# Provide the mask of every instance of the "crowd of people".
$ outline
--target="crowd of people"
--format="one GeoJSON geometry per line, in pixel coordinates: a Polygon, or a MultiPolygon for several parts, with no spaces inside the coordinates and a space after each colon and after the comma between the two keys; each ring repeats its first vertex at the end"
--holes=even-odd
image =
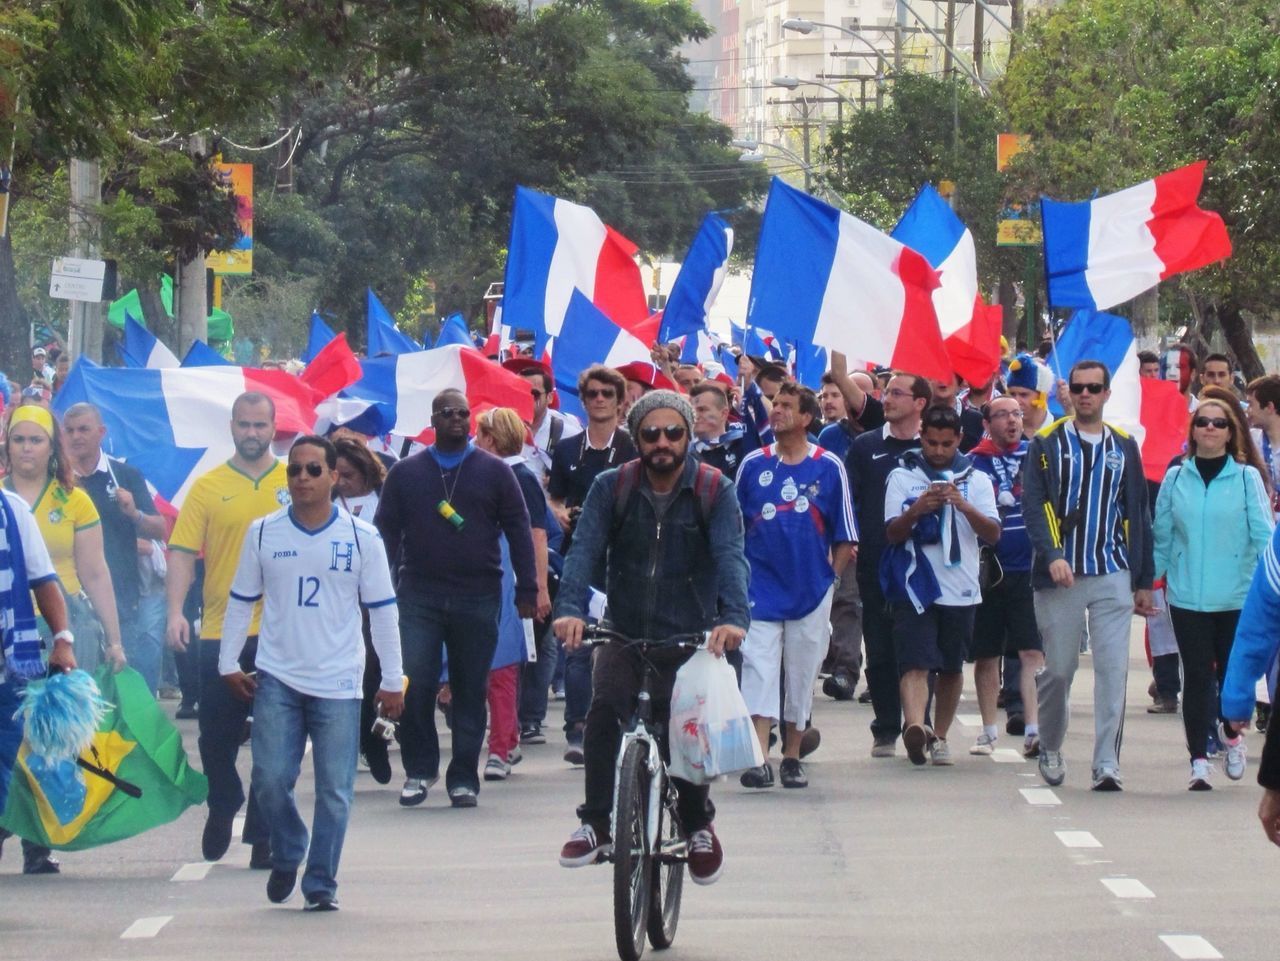
{"type": "MultiPolygon", "coordinates": [[[[464,392],[444,389],[432,401],[430,441],[400,448],[340,427],[328,435],[278,435],[270,396],[241,394],[228,424],[235,455],[194,482],[175,518],[163,515],[138,469],[105,453],[103,412],[86,402],[52,413],[53,377],[43,347],[32,354],[39,387],[12,396],[4,426],[4,542],[9,568],[24,567],[4,592],[6,683],[0,686],[0,789],[13,765],[16,723],[5,708],[20,692],[21,597],[33,592],[52,669],[136,668],[154,693],[170,682],[183,688],[179,716],[197,716],[200,765],[210,784],[201,851],[214,862],[229,850],[236,813],[247,807],[243,837],[275,903],[301,888],[308,910],[337,909],[336,877],[358,769],[387,784],[398,740],[404,808],[424,804],[441,775],[441,723],[452,741],[443,789],[451,807],[476,807],[483,783],[507,781],[526,748],[547,743],[550,691],[564,697],[563,760],[584,770],[584,801],[559,861],[575,868],[608,853],[615,753],[640,682],[640,661],[625,646],[584,647],[583,628],[596,617],[637,639],[708,631],[710,648],[733,663],[765,762],[738,777],[747,790],[805,789],[820,734],[811,722],[814,695],[871,702],[870,756],[944,768],[957,762],[952,726],[969,662],[983,725],[968,754],[993,755],[1004,728],[1050,786],[1064,783],[1070,690],[1084,650],[1092,660],[1095,737],[1087,782],[1096,791],[1123,790],[1120,761],[1134,615],[1148,620],[1153,713],[1182,711],[1192,791],[1211,790],[1215,755],[1234,781],[1246,775],[1245,729],[1270,710],[1254,701],[1258,679],[1274,675],[1280,624],[1280,376],[1236,384],[1228,357],[1181,348],[1141,357],[1143,375],[1178,380],[1190,413],[1184,449],[1159,482],[1147,481],[1137,440],[1106,417],[1112,372],[1095,360],[1055,373],[1034,353],[1011,355],[987,383],[938,382],[895,370],[853,370],[835,353],[818,392],[799,384],[785,365],[742,354],[736,379],[715,364],[691,365],[659,346],[651,363],[588,367],[573,386],[583,419],[566,414],[550,368],[529,356],[496,359],[528,384],[534,415],[526,421],[512,408],[473,409],[464,392]],[[311,739],[317,802],[310,829],[298,813],[292,792],[311,739]],[[235,764],[251,716],[252,775],[247,792],[235,764]]],[[[694,882],[715,882],[724,864],[708,788],[676,780],[694,882]]],[[[1280,844],[1280,736],[1270,737],[1259,772],[1267,832],[1280,844]]],[[[25,873],[60,871],[48,849],[23,841],[25,873]]],[[[660,657],[659,717],[686,653],[660,657]]]]}

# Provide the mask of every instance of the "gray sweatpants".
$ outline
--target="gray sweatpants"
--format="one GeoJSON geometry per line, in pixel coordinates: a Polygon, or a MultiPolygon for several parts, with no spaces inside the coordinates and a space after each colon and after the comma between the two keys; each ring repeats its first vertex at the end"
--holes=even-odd
{"type": "Polygon", "coordinates": [[[1045,667],[1037,678],[1041,746],[1048,751],[1060,751],[1068,729],[1070,689],[1079,663],[1081,638],[1087,612],[1094,677],[1095,742],[1092,769],[1118,770],[1125,704],[1133,598],[1129,571],[1105,575],[1076,577],[1073,587],[1036,589],[1034,597],[1037,622],[1045,646],[1045,667]]]}

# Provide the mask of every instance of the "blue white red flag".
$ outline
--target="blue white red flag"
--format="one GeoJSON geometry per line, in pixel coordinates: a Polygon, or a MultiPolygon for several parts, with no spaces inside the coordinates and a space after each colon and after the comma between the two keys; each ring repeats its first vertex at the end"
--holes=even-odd
{"type": "Polygon", "coordinates": [[[126,313],[122,341],[118,347],[118,351],[125,367],[157,369],[179,367],[180,363],[176,355],[153,334],[130,314],[126,313]]]}
{"type": "Polygon", "coordinates": [[[747,317],[748,326],[769,329],[780,339],[837,350],[856,360],[883,364],[933,379],[947,380],[952,374],[931,296],[940,281],[925,257],[875,228],[774,178],[762,223],[747,317]]]}
{"type": "Polygon", "coordinates": [[[179,366],[186,368],[195,367],[222,366],[235,366],[233,362],[224,357],[203,341],[195,338],[179,366]]]}
{"type": "Polygon", "coordinates": [[[323,320],[317,311],[313,311],[310,317],[307,346],[300,359],[305,363],[309,363],[334,338],[335,333],[323,320]]]}
{"type": "Polygon", "coordinates": [[[706,329],[708,315],[727,274],[729,257],[733,246],[733,229],[715,213],[707,213],[683,261],[663,311],[663,318],[658,337],[660,343],[669,343],[684,335],[692,334],[706,329]]]}
{"type": "Polygon", "coordinates": [[[276,407],[276,427],[279,432],[309,433],[314,429],[315,411],[310,391],[297,378],[283,371],[225,366],[161,369],[108,368],[77,363],[54,400],[53,409],[59,415],[76,402],[90,402],[100,409],[107,432],[102,444],[107,453],[136,465],[164,499],[179,508],[195,479],[235,454],[228,426],[234,399],[248,390],[270,395],[276,407]]]}
{"type": "Polygon", "coordinates": [[[648,303],[638,265],[634,259],[638,247],[605,223],[590,208],[518,186],[516,192],[503,293],[504,323],[516,329],[531,329],[535,335],[535,356],[540,356],[549,338],[560,335],[574,289],[581,291],[592,304],[618,325],[644,340],[643,324],[649,317],[648,303]]]}
{"type": "MultiPolygon", "coordinates": [[[[1079,309],[1068,321],[1046,363],[1053,372],[1056,379],[1068,379],[1072,366],[1080,360],[1088,359],[1102,362],[1109,370],[1111,377],[1111,395],[1102,414],[1106,421],[1134,434],[1141,444],[1143,437],[1141,418],[1142,397],[1136,341],[1131,326],[1125,318],[1110,314],[1079,309]]],[[[1055,416],[1062,416],[1063,411],[1054,391],[1049,394],[1049,408],[1055,416]]]]}
{"type": "Polygon", "coordinates": [[[422,350],[424,347],[399,330],[394,319],[370,288],[366,288],[366,326],[367,330],[366,353],[370,358],[385,355],[397,355],[422,350]]]}
{"type": "Polygon", "coordinates": [[[1207,265],[1232,255],[1231,243],[1221,216],[1197,206],[1207,162],[1200,161],[1123,190],[1082,203],[1064,203],[1044,197],[1041,201],[1049,305],[1103,310],[1131,299],[1170,276],[1207,265]]]}
{"type": "MultiPolygon", "coordinates": [[[[650,361],[650,349],[629,332],[618,325],[593,305],[581,291],[575,290],[571,296],[561,332],[552,346],[551,355],[553,373],[562,404],[566,402],[566,395],[576,400],[578,375],[594,363],[616,368],[634,361],[650,361]]],[[[577,409],[571,404],[566,410],[577,414],[577,409]]]]}
{"type": "Polygon", "coordinates": [[[457,345],[475,347],[475,343],[468,326],[461,313],[455,313],[448,316],[443,323],[435,344],[435,348],[451,345],[457,345]]]}

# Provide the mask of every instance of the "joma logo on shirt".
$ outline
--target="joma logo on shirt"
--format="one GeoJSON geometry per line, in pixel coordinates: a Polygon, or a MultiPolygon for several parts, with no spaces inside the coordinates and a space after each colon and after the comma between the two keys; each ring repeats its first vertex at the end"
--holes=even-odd
{"type": "Polygon", "coordinates": [[[273,552],[273,559],[277,559],[289,557],[297,557],[298,555],[297,550],[283,550],[273,552]]]}

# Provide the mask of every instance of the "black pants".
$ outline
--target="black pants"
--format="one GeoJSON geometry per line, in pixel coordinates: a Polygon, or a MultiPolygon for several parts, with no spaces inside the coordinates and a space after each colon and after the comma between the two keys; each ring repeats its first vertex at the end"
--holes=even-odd
{"type": "Polygon", "coordinates": [[[864,669],[875,715],[871,725],[871,732],[876,739],[893,739],[901,733],[902,724],[898,666],[893,634],[893,618],[879,585],[877,563],[867,563],[868,577],[861,576],[863,565],[859,564],[858,584],[862,601],[862,625],[866,654],[864,669]]]}
{"type": "Polygon", "coordinates": [[[1170,605],[1170,614],[1184,670],[1183,717],[1188,749],[1192,760],[1206,758],[1209,735],[1221,713],[1219,692],[1226,670],[1240,614],[1239,610],[1215,612],[1196,612],[1170,605]]]}
{"type": "MultiPolygon", "coordinates": [[[[246,721],[252,712],[252,705],[233,696],[219,673],[220,641],[214,639],[193,641],[198,647],[201,685],[198,712],[198,746],[202,767],[209,784],[207,803],[210,813],[228,817],[234,816],[246,802],[242,781],[235,765],[246,721]]],[[[249,844],[269,841],[269,829],[258,808],[251,784],[242,841],[249,844]]],[[[253,671],[258,637],[252,635],[247,641],[240,659],[241,670],[253,671]]]]}
{"type": "MultiPolygon", "coordinates": [[[[608,644],[595,649],[592,675],[593,691],[584,734],[585,774],[585,801],[576,811],[583,823],[593,825],[598,835],[607,834],[612,809],[616,759],[621,742],[623,725],[629,722],[635,710],[636,698],[643,679],[643,664],[637,649],[608,644]]],[[[666,731],[675,676],[679,666],[691,656],[689,652],[674,649],[650,653],[649,659],[658,668],[651,692],[654,725],[661,731],[660,748],[665,761],[669,761],[666,731]]],[[[673,777],[678,796],[678,814],[686,833],[706,828],[714,818],[715,810],[709,799],[709,786],[695,784],[673,777]]]]}

